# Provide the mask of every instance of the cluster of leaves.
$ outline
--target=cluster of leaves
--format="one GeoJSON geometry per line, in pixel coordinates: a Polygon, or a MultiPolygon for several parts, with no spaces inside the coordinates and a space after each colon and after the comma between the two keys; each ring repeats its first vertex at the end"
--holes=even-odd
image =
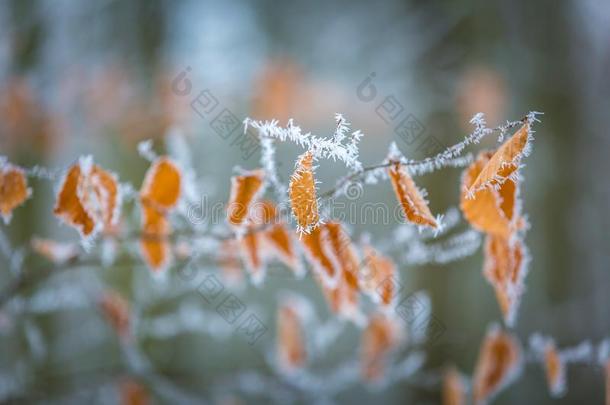
{"type": "MultiPolygon", "coordinates": [[[[348,226],[324,213],[323,199],[340,196],[349,184],[369,184],[388,179],[408,224],[399,225],[401,229],[412,227],[438,235],[451,226],[439,215],[433,215],[426,199],[427,193],[416,185],[413,177],[443,168],[465,167],[460,188],[460,209],[471,227],[485,236],[483,274],[494,289],[505,325],[509,328],[515,326],[529,258],[524,239],[528,226],[520,198],[522,160],[530,153],[536,113],[531,113],[523,119],[495,129],[488,129],[481,114],[472,119],[476,130],[459,143],[436,155],[420,161],[408,160],[392,144],[386,160],[365,168],[359,160],[360,131],[350,132],[349,123],[338,114],[336,131],[329,139],[304,133],[291,120],[284,129],[276,121],[264,122],[246,120],[244,124],[257,129],[262,148],[261,167],[232,176],[224,235],[194,229],[193,236],[206,239],[206,248],[227,278],[239,278],[241,263],[255,285],[263,286],[267,264],[276,259],[300,278],[306,273],[305,258],[332,311],[337,317],[362,329],[360,375],[368,382],[382,382],[388,374],[386,366],[393,353],[406,341],[405,326],[394,309],[398,301],[399,268],[404,264],[394,260],[369,238],[361,238],[357,244],[348,233],[348,226]],[[278,140],[294,142],[306,150],[297,158],[289,184],[282,184],[274,166],[275,144],[278,140]],[[329,191],[319,194],[315,162],[321,159],[339,160],[350,171],[329,191]],[[502,143],[495,151],[481,151],[475,159],[462,155],[465,148],[498,131],[502,143]],[[276,203],[266,196],[269,189],[278,197],[276,203]],[[517,131],[504,142],[507,131],[516,127],[517,131]],[[290,212],[295,225],[292,230],[290,212]]],[[[133,200],[139,208],[140,229],[136,232],[142,261],[156,276],[167,273],[174,255],[185,258],[198,256],[198,238],[193,238],[190,243],[179,243],[173,238],[172,217],[195,187],[192,174],[186,164],[168,156],[157,156],[146,142],[138,149],[151,163],[138,194],[130,184],[120,183],[117,175],[95,164],[90,156],[82,157],[65,171],[59,182],[53,214],[80,234],[84,251],[91,248],[100,234],[107,240],[120,242],[125,229],[121,207],[128,200],[133,200]]],[[[444,372],[443,395],[446,404],[462,404],[469,390],[475,403],[484,403],[517,378],[526,357],[517,338],[505,328],[493,325],[483,342],[471,384],[453,367],[444,372]]],[[[308,366],[310,359],[305,329],[312,311],[304,298],[292,295],[281,300],[277,315],[277,355],[274,360],[283,374],[299,377],[308,366]]],[[[27,178],[45,173],[41,168],[23,169],[2,158],[0,162],[0,211],[6,224],[10,221],[12,212],[31,196],[27,178]]],[[[554,396],[565,393],[565,366],[568,361],[582,360],[583,356],[563,356],[552,340],[537,337],[531,346],[536,358],[545,364],[550,391],[554,396]]],[[[120,336],[130,340],[130,303],[110,290],[99,301],[100,308],[120,336]]],[[[33,237],[31,248],[56,264],[79,260],[82,251],[77,245],[33,237]]],[[[415,240],[418,251],[410,257],[429,257],[429,261],[441,261],[442,256],[458,258],[471,252],[462,246],[454,252],[430,248],[427,252],[420,240],[415,240]]],[[[147,395],[130,381],[124,384],[126,394],[147,395]]],[[[597,358],[607,361],[601,353],[597,358]]]]}

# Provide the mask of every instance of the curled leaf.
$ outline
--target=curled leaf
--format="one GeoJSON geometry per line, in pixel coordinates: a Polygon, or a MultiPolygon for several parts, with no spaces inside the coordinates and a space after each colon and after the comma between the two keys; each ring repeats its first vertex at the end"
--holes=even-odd
{"type": "Polygon", "coordinates": [[[436,219],[433,216],[421,192],[417,187],[408,172],[397,162],[388,168],[388,173],[396,196],[407,219],[414,224],[422,226],[428,226],[432,228],[437,228],[438,226],[436,219]]]}
{"type": "Polygon", "coordinates": [[[290,179],[289,188],[289,195],[293,214],[297,221],[297,228],[299,232],[307,234],[317,227],[319,223],[318,205],[313,168],[313,154],[309,150],[299,157],[296,164],[296,168],[290,179]]]}
{"type": "Polygon", "coordinates": [[[28,188],[26,175],[23,169],[7,162],[3,159],[0,159],[0,212],[5,224],[9,223],[11,219],[13,210],[25,202],[31,196],[31,189],[28,188]]]}
{"type": "Polygon", "coordinates": [[[54,210],[54,214],[70,225],[77,229],[83,237],[93,236],[96,232],[102,229],[110,230],[118,222],[120,198],[117,179],[115,175],[94,164],[91,157],[84,157],[69,168],[61,183],[54,210]]]}
{"type": "Polygon", "coordinates": [[[522,358],[520,346],[515,338],[509,334],[494,327],[489,330],[480,349],[473,380],[473,395],[475,404],[485,404],[502,389],[514,381],[522,365],[522,358]]]}

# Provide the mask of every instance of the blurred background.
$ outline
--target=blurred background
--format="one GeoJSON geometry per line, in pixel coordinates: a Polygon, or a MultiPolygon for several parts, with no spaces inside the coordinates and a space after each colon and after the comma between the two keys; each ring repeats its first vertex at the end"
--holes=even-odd
{"type": "MultiPolygon", "coordinates": [[[[21,166],[66,167],[83,154],[92,153],[97,163],[120,174],[121,180],[139,186],[149,163],[137,155],[137,142],[150,138],[159,152],[164,151],[163,136],[173,128],[180,128],[188,139],[196,171],[211,201],[227,201],[233,167],[257,168],[258,155],[251,157],[216,134],[208,118],[198,114],[189,105],[193,95],[205,89],[236,118],[276,118],[284,125],[292,117],[304,130],[328,136],[334,128],[334,114],[339,112],[364,133],[361,158],[365,165],[382,161],[392,140],[409,158],[422,159],[426,152],[396,134],[397,121],[383,119],[377,107],[390,96],[411,116],[441,145],[450,146],[472,130],[469,120],[477,112],[484,112],[491,127],[520,118],[532,110],[545,112],[536,128],[534,151],[525,162],[524,209],[532,226],[526,238],[532,257],[515,333],[524,340],[535,331],[554,336],[559,346],[571,346],[588,339],[596,343],[610,334],[609,298],[610,218],[604,210],[610,207],[610,114],[610,3],[601,0],[516,2],[387,0],[380,2],[167,1],[145,0],[89,2],[9,0],[0,3],[0,153],[21,166]],[[191,96],[181,94],[172,83],[181,73],[191,82],[191,96]],[[375,94],[363,93],[363,83],[374,85],[375,94]]],[[[100,400],[105,384],[123,374],[123,357],[113,334],[91,306],[66,305],[63,309],[12,315],[10,304],[0,312],[0,395],[26,402],[48,398],[58,401],[100,400]]],[[[487,325],[500,319],[494,293],[481,274],[482,256],[480,248],[475,255],[447,265],[399,269],[408,291],[427,290],[435,313],[447,328],[441,339],[426,349],[431,370],[453,362],[466,374],[471,374],[487,325]]],[[[265,357],[234,335],[215,339],[193,332],[141,343],[151,362],[179,389],[218,402],[210,393],[215,384],[245,369],[269,373],[265,357]]],[[[604,395],[604,376],[600,367],[576,366],[569,368],[567,396],[551,400],[541,367],[528,364],[521,379],[497,398],[497,403],[602,403],[604,395]]],[[[15,213],[11,226],[0,225],[12,247],[24,245],[34,235],[64,240],[77,240],[76,234],[51,216],[55,183],[33,179],[34,197],[15,213]]],[[[302,283],[279,269],[261,290],[249,286],[240,294],[273,325],[277,290],[298,290],[324,313],[324,299],[310,278],[302,283]]],[[[336,402],[438,403],[440,390],[398,383],[373,392],[360,385],[340,394],[336,402]]],[[[113,266],[97,270],[106,284],[130,299],[156,288],[144,266],[113,266]]],[[[458,205],[461,169],[448,169],[422,177],[418,182],[428,190],[433,213],[458,205]]],[[[185,301],[202,304],[187,293],[176,298],[160,291],[143,317],[176,313],[185,301]]],[[[279,175],[289,178],[298,148],[278,148],[279,175]]],[[[385,184],[364,189],[363,201],[394,201],[391,186],[385,184]]],[[[351,234],[385,235],[394,225],[352,223],[351,234]]],[[[337,165],[321,166],[322,190],[345,171],[337,165]]],[[[48,289],[79,285],[75,275],[59,275],[46,281],[48,289]]],[[[354,337],[329,354],[330,360],[358,350],[355,329],[354,337]]],[[[2,285],[11,283],[8,259],[0,261],[2,285]]],[[[492,136],[480,147],[494,147],[492,136]]],[[[150,386],[154,400],[165,402],[150,386]]]]}

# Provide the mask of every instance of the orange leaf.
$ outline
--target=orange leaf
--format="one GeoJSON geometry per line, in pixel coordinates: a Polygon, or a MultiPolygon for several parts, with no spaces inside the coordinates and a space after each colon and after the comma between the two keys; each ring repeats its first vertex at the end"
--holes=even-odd
{"type": "Polygon", "coordinates": [[[181,194],[181,183],[182,175],[180,170],[173,161],[163,155],[157,159],[149,168],[146,174],[140,193],[140,197],[143,204],[147,204],[154,207],[158,210],[169,210],[175,207],[181,194]]]}
{"type": "Polygon", "coordinates": [[[288,303],[283,303],[278,310],[277,327],[277,346],[278,358],[283,369],[290,372],[303,367],[306,360],[306,349],[304,339],[304,332],[300,314],[298,310],[295,306],[288,303]]]}
{"type": "Polygon", "coordinates": [[[120,385],[121,401],[121,405],[146,405],[150,403],[149,395],[145,388],[140,384],[133,380],[130,379],[122,381],[120,385]]]}
{"type": "Polygon", "coordinates": [[[247,232],[240,240],[242,256],[252,280],[256,284],[260,284],[264,277],[264,264],[261,255],[261,234],[257,232],[247,232]]]}
{"type": "Polygon", "coordinates": [[[143,257],[149,268],[156,272],[162,272],[169,264],[171,251],[168,239],[171,229],[169,222],[163,213],[159,212],[156,208],[151,207],[147,205],[142,205],[142,231],[143,235],[140,239],[140,250],[143,257]]]}
{"type": "Polygon", "coordinates": [[[81,158],[78,162],[69,168],[61,184],[54,209],[54,214],[79,231],[82,236],[91,236],[97,231],[103,229],[110,231],[118,221],[119,207],[120,202],[119,195],[118,181],[115,175],[92,163],[90,158],[81,158]]]}
{"type": "Polygon", "coordinates": [[[293,214],[297,221],[297,228],[299,232],[307,234],[317,227],[319,222],[318,204],[313,169],[313,153],[309,151],[303,154],[298,158],[295,170],[291,177],[289,185],[289,195],[293,214]]]}
{"type": "Polygon", "coordinates": [[[524,259],[525,251],[522,243],[518,238],[512,241],[493,235],[488,235],[485,244],[485,257],[483,271],[485,276],[495,289],[500,307],[507,325],[513,324],[522,291],[522,281],[525,275],[526,268],[524,259]]]}
{"type": "Polygon", "coordinates": [[[361,372],[364,379],[371,382],[380,380],[385,375],[385,364],[388,354],[396,345],[399,337],[397,328],[393,321],[382,314],[374,314],[370,319],[362,335],[361,342],[361,372]]]}
{"type": "Polygon", "coordinates": [[[239,284],[242,280],[242,270],[239,258],[239,247],[235,239],[231,239],[222,241],[220,248],[220,253],[218,259],[218,263],[221,269],[222,269],[223,277],[226,281],[234,285],[239,284]]]}
{"type": "Polygon", "coordinates": [[[32,250],[55,264],[62,264],[77,257],[79,253],[78,245],[71,243],[62,243],[51,240],[34,237],[31,241],[32,250]]]}
{"type": "Polygon", "coordinates": [[[109,290],[104,292],[99,303],[100,308],[107,320],[121,338],[125,338],[129,335],[130,313],[129,303],[119,294],[113,291],[109,290]]]}
{"type": "Polygon", "coordinates": [[[31,194],[31,190],[27,187],[27,179],[24,170],[7,162],[0,159],[0,214],[3,218],[5,225],[9,223],[11,219],[13,210],[25,202],[31,194]]]}
{"type": "Polygon", "coordinates": [[[488,186],[493,186],[504,183],[510,176],[516,172],[519,167],[521,158],[527,153],[527,148],[531,138],[529,131],[529,123],[525,123],[515,134],[502,145],[497,150],[489,160],[482,168],[480,172],[471,185],[468,192],[471,194],[488,186]]]}
{"type": "Polygon", "coordinates": [[[160,273],[168,266],[171,258],[171,251],[168,237],[171,233],[171,226],[166,216],[177,204],[181,194],[181,183],[182,175],[180,169],[168,158],[163,156],[158,158],[149,168],[140,191],[140,196],[142,208],[142,231],[143,235],[140,241],[140,249],[146,263],[153,271],[160,273]]]}
{"type": "Polygon", "coordinates": [[[332,287],[322,284],[323,291],[326,298],[332,311],[342,316],[356,320],[360,314],[358,307],[359,288],[358,275],[358,259],[351,240],[339,222],[334,221],[320,226],[323,234],[324,244],[328,247],[329,254],[333,257],[340,274],[337,281],[336,286],[332,287]]]}
{"type": "Polygon", "coordinates": [[[77,163],[70,168],[64,178],[57,197],[53,213],[70,225],[76,228],[83,236],[90,236],[94,230],[95,226],[94,218],[89,212],[85,210],[78,192],[79,185],[81,177],[81,165],[77,163]]]}
{"type": "Polygon", "coordinates": [[[513,381],[521,366],[522,359],[520,347],[516,339],[509,334],[493,327],[487,334],[480,350],[475,370],[473,382],[473,394],[475,404],[482,404],[487,402],[502,389],[513,381]]]}
{"type": "Polygon", "coordinates": [[[450,367],[444,372],[443,379],[443,389],[442,393],[443,399],[443,405],[463,405],[465,402],[465,392],[466,392],[463,378],[457,370],[453,367],[450,367]]]}
{"type": "Polygon", "coordinates": [[[264,172],[261,168],[239,176],[235,176],[231,178],[231,189],[228,207],[228,220],[231,225],[236,226],[241,226],[248,217],[250,207],[262,189],[264,177],[264,172]]]}
{"type": "Polygon", "coordinates": [[[321,227],[317,227],[308,234],[303,234],[301,238],[301,242],[305,252],[305,256],[318,276],[320,277],[322,282],[328,287],[335,287],[339,273],[338,265],[335,260],[328,242],[328,239],[324,237],[323,231],[321,227]]]}
{"type": "Polygon", "coordinates": [[[272,201],[268,200],[263,200],[253,204],[252,217],[251,221],[255,224],[264,228],[259,230],[263,233],[265,249],[271,256],[278,259],[298,275],[302,275],[303,269],[299,261],[292,237],[288,231],[284,222],[280,220],[278,210],[272,201]]]}
{"type": "Polygon", "coordinates": [[[480,231],[497,235],[507,238],[520,226],[517,199],[517,184],[511,180],[507,180],[496,188],[484,188],[474,193],[474,196],[468,194],[474,181],[481,172],[482,168],[488,163],[492,154],[491,152],[481,152],[478,157],[464,173],[462,179],[460,206],[464,216],[474,228],[480,231]]]}
{"type": "Polygon", "coordinates": [[[544,351],[544,361],[547,381],[551,394],[556,397],[562,396],[565,392],[566,370],[565,364],[555,346],[554,342],[548,341],[544,351]]]}
{"type": "Polygon", "coordinates": [[[395,266],[392,260],[380,254],[369,246],[365,246],[365,261],[367,271],[360,277],[362,288],[374,299],[386,307],[391,305],[397,294],[395,283],[398,277],[395,266]]]}
{"type": "Polygon", "coordinates": [[[411,177],[404,168],[398,162],[388,168],[388,173],[396,196],[400,204],[407,219],[414,224],[422,226],[429,226],[436,229],[438,225],[421,193],[417,188],[411,177]]]}

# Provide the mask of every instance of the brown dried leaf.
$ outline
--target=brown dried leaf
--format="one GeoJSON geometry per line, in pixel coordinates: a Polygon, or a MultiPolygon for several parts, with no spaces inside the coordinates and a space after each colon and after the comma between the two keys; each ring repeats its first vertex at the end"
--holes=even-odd
{"type": "Polygon", "coordinates": [[[566,369],[565,364],[560,355],[553,341],[548,341],[544,350],[544,362],[546,373],[547,383],[552,396],[559,397],[565,393],[566,369]]]}
{"type": "Polygon", "coordinates": [[[517,184],[512,180],[507,180],[496,188],[484,188],[474,193],[474,195],[469,195],[469,191],[474,181],[492,156],[492,152],[482,152],[471,166],[465,170],[462,179],[460,202],[460,207],[465,217],[474,228],[480,231],[501,236],[508,239],[511,234],[521,226],[519,218],[517,199],[517,184]]]}
{"type": "Polygon", "coordinates": [[[339,274],[339,267],[335,260],[328,242],[328,240],[325,236],[321,227],[317,227],[308,234],[303,234],[301,238],[301,242],[305,252],[305,256],[318,276],[320,277],[323,284],[330,288],[334,288],[339,274]]]}
{"type": "Polygon", "coordinates": [[[518,238],[511,241],[498,236],[488,235],[485,242],[483,273],[495,290],[506,325],[513,325],[522,292],[522,283],[525,273],[524,247],[522,242],[518,238]]]}
{"type": "Polygon", "coordinates": [[[100,308],[109,323],[114,329],[120,337],[125,338],[129,335],[130,315],[130,308],[129,304],[121,295],[114,291],[109,290],[104,292],[99,303],[100,308]]]}
{"type": "Polygon", "coordinates": [[[121,382],[120,386],[121,400],[121,405],[146,405],[150,403],[149,395],[147,391],[144,386],[137,382],[130,379],[128,379],[121,382]]]}
{"type": "Polygon", "coordinates": [[[363,332],[361,340],[361,373],[364,380],[371,382],[377,381],[384,377],[385,371],[385,364],[388,354],[396,345],[399,337],[397,328],[393,321],[386,316],[381,314],[374,314],[370,319],[368,324],[363,332]]]}
{"type": "Polygon", "coordinates": [[[428,226],[436,229],[438,225],[421,193],[418,189],[411,177],[400,163],[396,163],[388,168],[388,173],[396,196],[400,204],[407,219],[414,224],[422,226],[428,226]]]}
{"type": "Polygon", "coordinates": [[[521,366],[522,358],[520,347],[516,339],[509,334],[493,327],[487,334],[480,350],[473,381],[473,395],[475,404],[484,404],[502,389],[511,383],[515,378],[521,366]]]}
{"type": "Polygon", "coordinates": [[[320,226],[323,236],[325,245],[329,247],[329,254],[333,257],[340,274],[334,287],[330,287],[322,283],[323,291],[330,308],[334,312],[345,318],[356,320],[361,317],[358,307],[359,290],[358,271],[358,258],[351,240],[339,222],[333,221],[320,226]]]}
{"type": "Polygon", "coordinates": [[[317,227],[319,223],[319,218],[317,197],[313,169],[313,154],[309,150],[299,157],[296,164],[296,168],[290,180],[289,189],[290,200],[294,217],[296,218],[299,232],[307,234],[317,227]]]}
{"type": "Polygon", "coordinates": [[[374,299],[378,301],[381,305],[386,307],[392,304],[397,294],[396,287],[396,282],[398,277],[394,263],[391,259],[382,255],[370,246],[365,246],[365,253],[366,272],[360,278],[361,285],[364,291],[374,299]]]}
{"type": "Polygon", "coordinates": [[[247,218],[251,204],[255,201],[257,196],[262,189],[264,177],[264,172],[261,168],[239,176],[235,176],[231,178],[231,189],[228,207],[228,220],[230,224],[237,227],[243,225],[247,218]]]}
{"type": "Polygon", "coordinates": [[[488,186],[493,186],[504,183],[509,177],[517,171],[522,157],[527,151],[528,144],[531,139],[529,131],[529,123],[525,123],[515,134],[502,145],[497,150],[481,170],[469,189],[471,195],[475,192],[488,186]]]}
{"type": "Polygon", "coordinates": [[[171,257],[171,251],[168,237],[171,232],[171,227],[169,222],[163,213],[156,209],[143,203],[142,208],[142,236],[140,239],[140,247],[141,253],[145,261],[151,270],[158,273],[164,271],[168,265],[171,257]]]}
{"type": "Polygon", "coordinates": [[[466,388],[464,382],[464,380],[458,371],[454,367],[450,367],[443,373],[443,388],[442,393],[443,401],[443,405],[465,405],[465,398],[466,388]]]}
{"type": "Polygon", "coordinates": [[[25,202],[31,196],[31,191],[27,185],[27,179],[24,170],[18,167],[0,159],[0,214],[3,218],[5,224],[9,223],[11,219],[13,210],[25,202]]]}
{"type": "Polygon", "coordinates": [[[280,366],[286,371],[292,371],[302,368],[305,363],[307,355],[304,339],[304,332],[302,322],[297,308],[289,303],[285,303],[278,309],[277,328],[277,349],[280,366]]]}
{"type": "Polygon", "coordinates": [[[79,248],[77,244],[71,243],[63,243],[54,241],[49,239],[45,239],[34,237],[31,241],[31,246],[34,251],[48,260],[56,264],[63,264],[77,257],[79,253],[79,248]]]}
{"type": "Polygon", "coordinates": [[[82,172],[80,162],[70,167],[62,182],[59,192],[56,199],[56,203],[54,209],[54,214],[70,225],[74,227],[84,236],[88,236],[92,234],[96,226],[95,220],[92,214],[87,211],[82,203],[79,191],[79,186],[81,182],[82,172]]]}
{"type": "Polygon", "coordinates": [[[242,257],[246,265],[245,266],[251,277],[252,281],[256,284],[260,284],[264,277],[264,266],[263,259],[261,256],[261,234],[258,232],[248,232],[241,238],[240,242],[242,257]]]}
{"type": "Polygon", "coordinates": [[[161,211],[166,211],[175,207],[181,195],[181,183],[182,175],[180,169],[172,160],[165,156],[161,156],[150,166],[146,174],[140,193],[140,197],[143,204],[151,206],[161,211]]]}
{"type": "Polygon", "coordinates": [[[149,168],[140,191],[140,197],[142,209],[142,237],[140,241],[140,249],[143,257],[150,269],[157,273],[163,272],[167,267],[171,259],[171,250],[168,238],[171,233],[171,226],[166,216],[178,203],[181,193],[181,184],[182,174],[177,165],[166,156],[158,157],[149,168]]]}

